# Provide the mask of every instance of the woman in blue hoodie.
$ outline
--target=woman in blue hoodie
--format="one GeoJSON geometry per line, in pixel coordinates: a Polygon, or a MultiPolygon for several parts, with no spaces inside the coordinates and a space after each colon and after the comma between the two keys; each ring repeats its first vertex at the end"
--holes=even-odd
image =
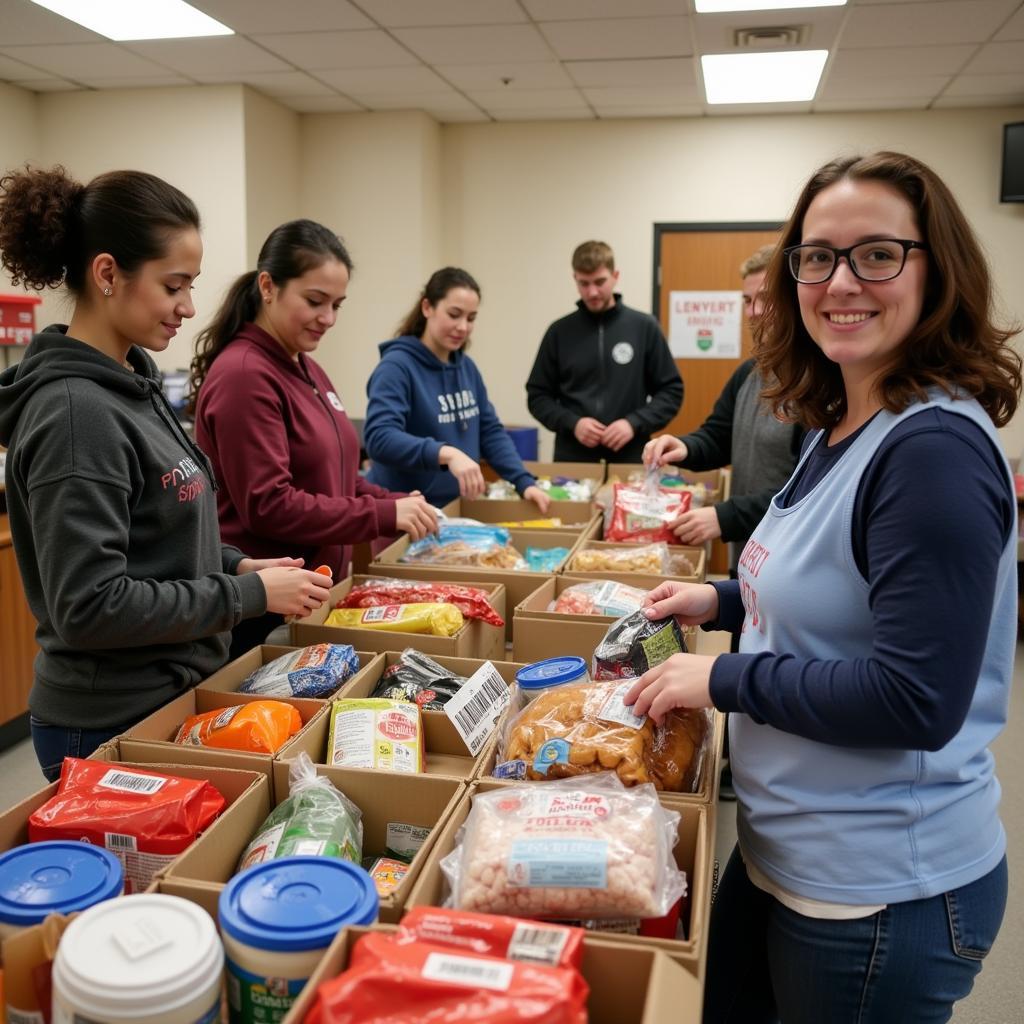
{"type": "Polygon", "coordinates": [[[478,461],[483,458],[544,514],[550,501],[524,466],[488,398],[480,372],[465,351],[477,317],[481,290],[470,274],[458,268],[446,267],[432,274],[419,300],[398,328],[398,337],[380,344],[381,360],[368,382],[368,404],[363,440],[373,465],[368,478],[374,483],[389,489],[419,490],[435,505],[441,506],[456,497],[475,498],[484,494],[485,485],[478,461]]]}

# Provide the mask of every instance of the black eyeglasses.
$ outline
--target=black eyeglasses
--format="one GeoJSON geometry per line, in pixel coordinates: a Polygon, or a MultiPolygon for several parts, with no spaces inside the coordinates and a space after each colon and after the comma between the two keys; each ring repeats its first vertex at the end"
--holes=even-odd
{"type": "Polygon", "coordinates": [[[852,272],[859,279],[868,282],[881,282],[893,279],[903,271],[909,252],[914,249],[928,251],[927,246],[917,241],[902,239],[881,239],[862,243],[846,248],[837,248],[830,246],[814,244],[803,244],[789,247],[784,250],[790,272],[798,283],[809,284],[825,283],[833,276],[841,258],[845,257],[852,272]]]}

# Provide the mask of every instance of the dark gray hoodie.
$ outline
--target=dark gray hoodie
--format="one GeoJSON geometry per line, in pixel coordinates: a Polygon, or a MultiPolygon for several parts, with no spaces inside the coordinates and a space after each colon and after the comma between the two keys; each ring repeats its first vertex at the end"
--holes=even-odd
{"type": "Polygon", "coordinates": [[[155,364],[141,348],[130,349],[131,371],[92,347],[67,336],[63,327],[50,327],[35,336],[20,363],[0,374],[0,443],[7,447],[6,482],[9,517],[15,550],[29,604],[38,624],[34,683],[29,700],[31,714],[45,722],[63,727],[108,728],[139,719],[218,669],[226,660],[229,630],[239,621],[265,612],[265,589],[256,574],[233,575],[243,553],[220,543],[213,478],[205,457],[184,433],[163,397],[155,364]]]}

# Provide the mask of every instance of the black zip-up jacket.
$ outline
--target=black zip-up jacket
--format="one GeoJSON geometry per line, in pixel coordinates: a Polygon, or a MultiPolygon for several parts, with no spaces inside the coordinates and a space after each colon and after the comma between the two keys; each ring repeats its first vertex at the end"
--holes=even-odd
{"type": "Polygon", "coordinates": [[[653,317],[623,305],[617,292],[615,307],[596,315],[579,300],[576,311],[554,322],[546,331],[526,386],[530,413],[544,426],[555,433],[555,461],[597,462],[603,459],[616,462],[641,462],[643,448],[653,432],[664,427],[677,413],[683,401],[683,384],[660,326],[653,317]],[[603,446],[587,449],[572,433],[578,420],[589,415],[607,425],[624,417],[637,433],[632,441],[616,453],[603,446]]]}

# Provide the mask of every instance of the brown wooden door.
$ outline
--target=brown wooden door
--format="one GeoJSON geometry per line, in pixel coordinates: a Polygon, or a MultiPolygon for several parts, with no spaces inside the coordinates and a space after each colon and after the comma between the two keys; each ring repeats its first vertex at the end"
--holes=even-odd
{"type": "MultiPolygon", "coordinates": [[[[738,267],[760,246],[777,241],[779,229],[771,225],[657,225],[655,281],[660,282],[655,293],[659,320],[667,338],[669,331],[669,299],[671,291],[688,290],[741,290],[742,284],[738,267]]],[[[740,359],[709,359],[689,358],[675,360],[685,386],[683,406],[663,432],[679,435],[694,431],[704,422],[727,381],[741,361],[751,356],[752,340],[748,326],[743,322],[740,359]]],[[[708,571],[724,574],[728,569],[727,545],[714,541],[708,571]]]]}

